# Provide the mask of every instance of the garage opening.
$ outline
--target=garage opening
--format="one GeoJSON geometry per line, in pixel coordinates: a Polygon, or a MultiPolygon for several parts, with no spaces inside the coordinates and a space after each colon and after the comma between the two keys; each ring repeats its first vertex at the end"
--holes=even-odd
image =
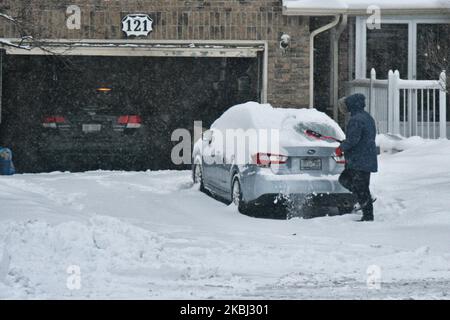
{"type": "Polygon", "coordinates": [[[19,172],[44,172],[58,170],[81,171],[101,169],[108,170],[185,169],[172,163],[170,155],[175,142],[171,142],[171,133],[178,128],[185,128],[193,132],[193,122],[201,120],[206,128],[230,106],[247,101],[261,101],[262,79],[262,52],[252,57],[103,56],[81,55],[30,55],[2,54],[2,121],[0,127],[1,144],[10,147],[14,152],[16,166],[19,172]]]}

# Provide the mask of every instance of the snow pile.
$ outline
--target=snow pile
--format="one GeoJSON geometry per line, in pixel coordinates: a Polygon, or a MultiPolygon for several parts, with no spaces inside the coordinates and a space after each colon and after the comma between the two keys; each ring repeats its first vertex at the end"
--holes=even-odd
{"type": "Polygon", "coordinates": [[[380,148],[381,152],[387,152],[391,153],[395,152],[399,152],[413,148],[419,148],[423,146],[431,146],[435,145],[444,144],[447,142],[440,140],[426,140],[418,136],[415,136],[407,138],[401,136],[389,134],[379,134],[376,138],[376,143],[380,148]]]}
{"type": "Polygon", "coordinates": [[[158,255],[162,249],[159,244],[159,237],[147,231],[124,223],[116,219],[105,217],[94,217],[86,224],[75,222],[68,222],[54,226],[38,221],[32,221],[2,224],[0,230],[3,256],[0,273],[0,282],[20,296],[27,295],[45,298],[52,296],[70,296],[77,293],[71,291],[67,286],[68,275],[67,270],[72,265],[81,267],[83,279],[82,284],[87,292],[97,287],[113,291],[115,283],[120,282],[120,277],[116,276],[125,270],[131,272],[145,268],[150,271],[151,268],[158,268],[158,255]]]}
{"type": "Polygon", "coordinates": [[[313,146],[333,146],[334,142],[320,140],[306,136],[303,132],[307,129],[318,131],[325,135],[331,135],[338,139],[343,140],[345,136],[338,124],[327,115],[314,109],[309,109],[303,108],[299,109],[289,108],[274,108],[269,104],[261,104],[254,102],[247,102],[247,103],[234,106],[226,111],[212,124],[211,128],[217,130],[224,132],[228,129],[257,130],[267,130],[270,134],[270,130],[277,130],[279,133],[281,146],[315,145],[313,146]]]}
{"type": "MultiPolygon", "coordinates": [[[[227,237],[206,235],[170,236],[136,227],[117,219],[97,215],[86,224],[69,222],[54,226],[41,222],[9,223],[1,227],[2,235],[7,235],[5,239],[1,239],[3,255],[0,273],[0,298],[203,298],[292,298],[318,296],[331,298],[358,295],[364,297],[377,297],[381,292],[369,292],[366,286],[366,269],[373,265],[383,267],[383,286],[393,286],[404,295],[405,288],[416,292],[422,286],[449,280],[450,255],[434,255],[426,245],[413,250],[400,250],[382,244],[370,245],[345,243],[331,238],[289,235],[284,235],[256,232],[258,240],[231,234],[227,237]],[[80,287],[76,290],[70,287],[69,267],[79,267],[80,287]],[[419,288],[409,285],[419,280],[419,288]]],[[[441,298],[446,289],[437,287],[434,293],[441,298]]],[[[330,225],[331,221],[323,221],[321,229],[330,225]]],[[[319,228],[315,223],[309,223],[310,228],[319,228]]]]}
{"type": "Polygon", "coordinates": [[[391,211],[391,215],[382,217],[386,219],[401,219],[403,223],[411,225],[421,225],[425,222],[436,225],[450,225],[450,201],[448,195],[450,191],[450,140],[427,140],[417,137],[390,141],[382,137],[378,137],[382,147],[388,145],[395,150],[404,150],[396,154],[383,153],[380,157],[380,173],[375,175],[373,179],[374,189],[383,204],[387,206],[382,212],[386,213],[391,211]]]}

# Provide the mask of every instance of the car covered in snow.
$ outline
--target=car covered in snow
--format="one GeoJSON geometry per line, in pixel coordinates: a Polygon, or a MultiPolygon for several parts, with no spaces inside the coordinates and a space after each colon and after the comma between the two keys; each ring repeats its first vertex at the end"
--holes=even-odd
{"type": "Polygon", "coordinates": [[[335,150],[340,144],[332,139],[319,139],[308,134],[309,130],[341,140],[345,139],[344,133],[337,123],[325,114],[314,109],[298,109],[274,108],[270,105],[248,102],[229,109],[212,124],[211,128],[203,133],[201,138],[195,143],[193,151],[193,179],[200,189],[237,205],[240,212],[246,214],[267,216],[271,212],[285,212],[281,215],[306,215],[307,208],[320,208],[341,214],[351,212],[356,202],[352,194],[338,183],[339,174],[344,170],[345,158],[336,156],[335,150]],[[291,210],[260,210],[261,206],[267,209],[267,205],[291,210]]]}

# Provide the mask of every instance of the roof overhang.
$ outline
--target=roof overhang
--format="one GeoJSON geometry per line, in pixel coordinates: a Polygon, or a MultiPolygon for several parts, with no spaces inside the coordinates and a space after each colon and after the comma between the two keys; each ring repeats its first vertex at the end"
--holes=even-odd
{"type": "Polygon", "coordinates": [[[371,8],[378,7],[381,11],[381,15],[419,15],[442,14],[448,13],[450,16],[450,0],[323,0],[319,1],[315,0],[283,0],[283,15],[315,16],[329,16],[338,14],[357,15],[363,15],[372,14],[371,8]]]}
{"type": "MultiPolygon", "coordinates": [[[[252,58],[257,57],[258,53],[265,50],[265,41],[193,41],[175,40],[171,41],[163,40],[93,40],[89,39],[75,40],[48,40],[40,40],[38,44],[33,44],[29,50],[12,46],[4,45],[0,45],[0,47],[6,49],[6,54],[17,55],[64,55],[109,56],[137,56],[160,57],[218,57],[241,58],[252,58]]],[[[4,39],[6,43],[10,43],[17,45],[22,41],[19,39],[4,39]]]]}

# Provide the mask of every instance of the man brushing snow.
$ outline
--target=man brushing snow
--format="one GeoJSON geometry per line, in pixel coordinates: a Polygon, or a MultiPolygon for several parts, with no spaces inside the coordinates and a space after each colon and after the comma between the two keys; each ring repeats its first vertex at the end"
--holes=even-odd
{"type": "Polygon", "coordinates": [[[346,166],[339,178],[339,182],[356,196],[363,214],[361,221],[374,221],[373,208],[373,200],[369,189],[371,173],[378,171],[376,143],[375,145],[376,129],[375,122],[371,115],[364,110],[365,106],[365,96],[361,94],[354,94],[344,99],[345,106],[351,115],[350,119],[347,126],[346,139],[336,150],[336,155],[340,156],[344,155],[346,160],[346,166]]]}

